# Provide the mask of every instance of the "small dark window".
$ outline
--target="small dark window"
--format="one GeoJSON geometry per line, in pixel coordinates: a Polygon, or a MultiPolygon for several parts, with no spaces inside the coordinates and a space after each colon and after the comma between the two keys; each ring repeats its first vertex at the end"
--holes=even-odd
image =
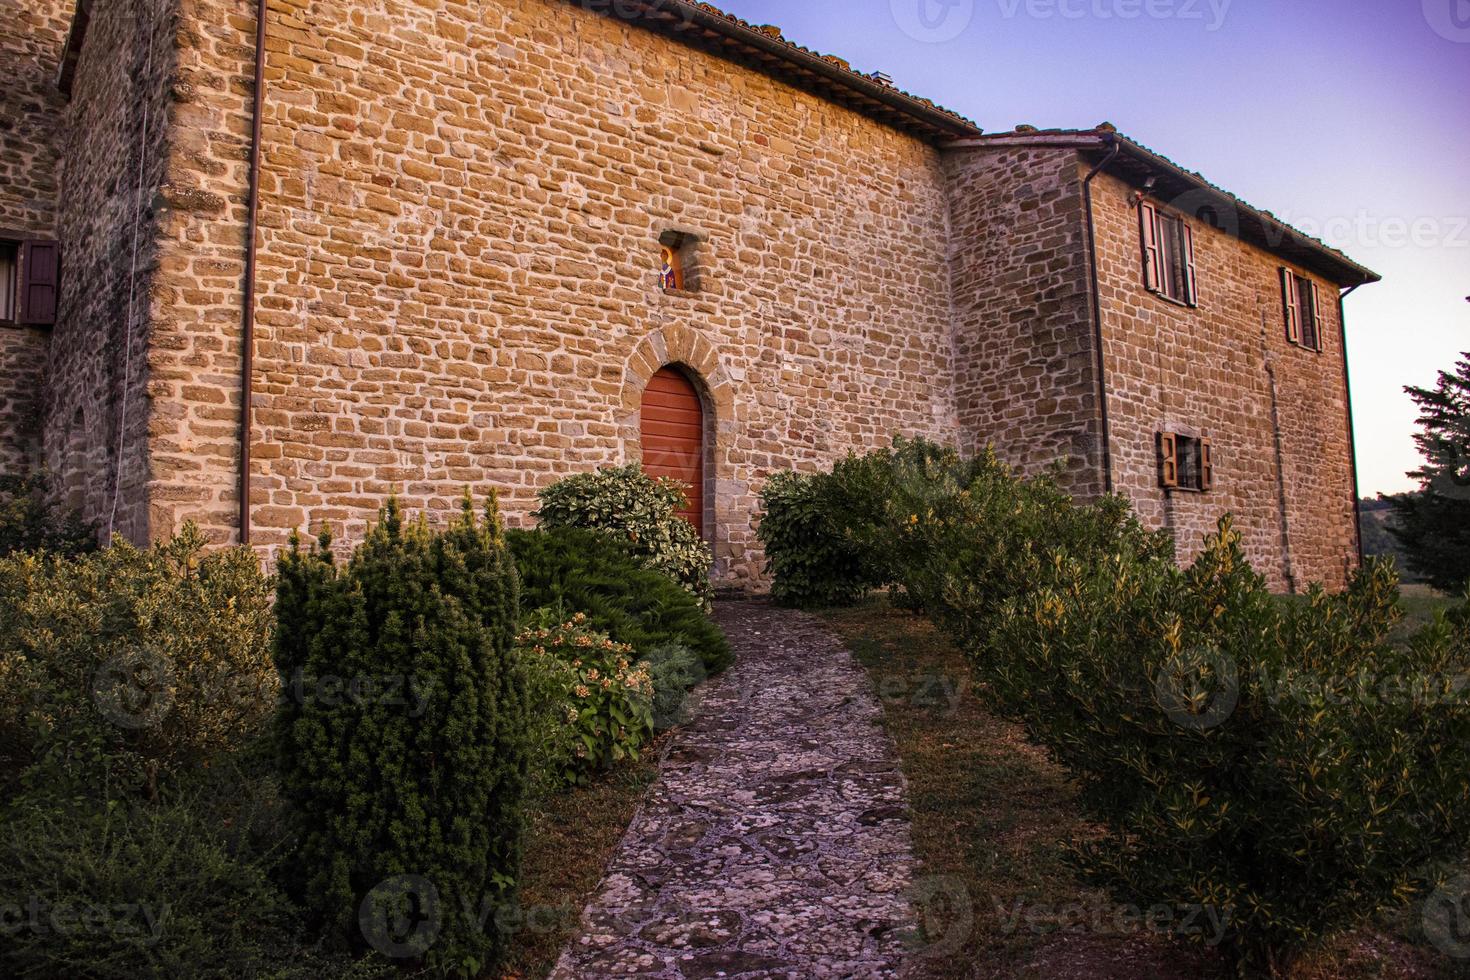
{"type": "Polygon", "coordinates": [[[1158,434],[1159,466],[1160,485],[1166,488],[1198,492],[1209,492],[1214,486],[1214,461],[1212,444],[1209,439],[1164,432],[1158,434]]]}
{"type": "Polygon", "coordinates": [[[1282,268],[1283,298],[1288,342],[1319,353],[1322,349],[1322,335],[1320,311],[1320,295],[1315,282],[1287,268],[1282,268]]]}
{"type": "Polygon", "coordinates": [[[18,258],[18,245],[10,242],[0,242],[0,322],[13,322],[16,318],[16,307],[18,295],[17,262],[18,258]]]}
{"type": "Polygon", "coordinates": [[[1139,204],[1145,285],[1149,290],[1174,301],[1192,306],[1197,305],[1196,279],[1192,230],[1181,217],[1160,212],[1156,206],[1146,201],[1139,204]]]}

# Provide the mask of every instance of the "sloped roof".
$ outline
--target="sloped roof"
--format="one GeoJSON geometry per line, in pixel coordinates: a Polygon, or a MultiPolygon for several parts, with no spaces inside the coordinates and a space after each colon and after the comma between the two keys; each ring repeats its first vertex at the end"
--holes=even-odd
{"type": "Polygon", "coordinates": [[[1050,146],[1076,149],[1094,163],[1102,161],[1115,145],[1119,152],[1107,171],[1140,187],[1151,178],[1155,181],[1152,194],[1163,202],[1177,201],[1182,208],[1203,217],[1208,211],[1216,226],[1238,238],[1317,273],[1342,286],[1355,286],[1380,281],[1382,277],[1324,242],[1285,223],[1269,211],[1259,209],[1194,172],[1104,123],[1092,129],[1022,129],[973,137],[943,144],[947,149],[988,148],[1007,146],[1050,146]]]}
{"type": "Polygon", "coordinates": [[[771,25],[755,25],[727,13],[710,4],[685,0],[618,0],[614,3],[589,5],[592,10],[660,32],[679,41],[751,67],[899,129],[932,141],[980,135],[983,131],[974,122],[931,101],[900,90],[879,73],[867,74],[854,70],[845,59],[812,51],[785,39],[780,29],[771,25]]]}

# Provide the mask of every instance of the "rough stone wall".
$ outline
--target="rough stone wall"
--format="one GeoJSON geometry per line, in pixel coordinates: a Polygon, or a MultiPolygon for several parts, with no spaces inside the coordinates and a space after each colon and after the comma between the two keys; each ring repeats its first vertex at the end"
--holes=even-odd
{"type": "Polygon", "coordinates": [[[1104,174],[1094,185],[1105,330],[1106,371],[1116,484],[1152,525],[1172,528],[1182,560],[1190,560],[1223,513],[1235,514],[1249,559],[1277,590],[1301,590],[1314,580],[1333,588],[1343,586],[1356,562],[1348,420],[1343,374],[1343,342],[1335,286],[1318,278],[1325,349],[1319,354],[1291,345],[1286,341],[1280,282],[1281,260],[1193,219],[1199,307],[1190,309],[1149,293],[1143,287],[1138,215],[1125,184],[1104,174]],[[1216,487],[1209,493],[1167,492],[1158,486],[1156,431],[1181,428],[1213,439],[1216,487]]]}
{"type": "Polygon", "coordinates": [[[962,443],[972,453],[992,444],[1000,457],[1031,475],[1061,462],[1067,487],[1084,496],[1102,492],[1101,437],[1082,194],[1075,150],[1050,148],[998,148],[956,150],[947,156],[951,206],[956,403],[962,443]]]}
{"type": "Polygon", "coordinates": [[[40,388],[45,371],[48,331],[43,329],[0,325],[0,476],[23,475],[34,468],[39,447],[40,427],[40,388]]]}
{"type": "MultiPolygon", "coordinates": [[[[391,491],[414,507],[452,508],[465,487],[502,489],[510,521],[525,524],[537,490],[562,476],[639,456],[628,408],[653,361],[683,361],[701,374],[716,418],[713,450],[718,570],[726,580],[751,580],[760,568],[753,528],[757,489],[772,470],[815,467],[903,434],[946,439],[956,430],[949,385],[948,214],[940,154],[921,142],[759,74],[587,10],[553,0],[469,4],[440,0],[380,8],[339,0],[273,0],[265,127],[252,501],[256,543],[277,547],[292,527],[329,522],[353,540],[391,491]],[[698,292],[666,295],[657,286],[660,234],[671,229],[697,235],[698,292]]],[[[169,293],[172,318],[208,326],[212,358],[176,387],[181,414],[155,426],[157,442],[192,447],[155,486],[155,509],[226,532],[227,426],[194,396],[206,376],[224,376],[239,303],[233,272],[241,78],[248,77],[251,24],[204,0],[190,0],[183,65],[192,85],[190,152],[176,154],[176,176],[231,199],[217,217],[187,225],[186,243],[166,247],[184,281],[208,284],[169,293]]]]}
{"type": "MultiPolygon", "coordinates": [[[[53,83],[69,21],[72,0],[0,0],[0,125],[0,232],[51,238],[55,233],[57,135],[62,123],[64,101],[53,83]]],[[[48,330],[0,324],[0,474],[21,473],[36,464],[40,437],[39,394],[43,384],[48,330]]]]}
{"type": "Polygon", "coordinates": [[[59,156],[60,188],[57,235],[63,243],[63,288],[50,352],[45,410],[45,457],[68,504],[80,508],[85,517],[137,542],[148,541],[147,486],[150,470],[148,432],[153,410],[148,389],[148,347],[163,341],[150,338],[148,309],[157,269],[157,193],[166,164],[166,119],[172,99],[174,0],[146,0],[140,5],[96,2],[78,63],[59,156]]]}

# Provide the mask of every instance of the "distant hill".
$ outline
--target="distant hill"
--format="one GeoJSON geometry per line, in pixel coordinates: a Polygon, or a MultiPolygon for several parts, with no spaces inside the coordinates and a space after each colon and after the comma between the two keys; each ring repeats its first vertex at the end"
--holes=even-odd
{"type": "Polygon", "coordinates": [[[1386,556],[1394,559],[1403,581],[1407,583],[1420,582],[1419,578],[1409,571],[1402,550],[1387,528],[1393,517],[1391,500],[1383,497],[1375,499],[1364,498],[1360,502],[1361,523],[1360,528],[1365,556],[1386,556]]]}

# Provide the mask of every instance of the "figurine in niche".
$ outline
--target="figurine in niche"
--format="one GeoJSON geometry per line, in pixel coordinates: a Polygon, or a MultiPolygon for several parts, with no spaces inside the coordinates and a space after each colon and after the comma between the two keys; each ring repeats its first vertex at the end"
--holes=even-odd
{"type": "Polygon", "coordinates": [[[662,288],[666,291],[676,291],[683,288],[683,277],[679,257],[675,250],[667,246],[663,246],[661,250],[662,256],[660,279],[662,288]]]}

